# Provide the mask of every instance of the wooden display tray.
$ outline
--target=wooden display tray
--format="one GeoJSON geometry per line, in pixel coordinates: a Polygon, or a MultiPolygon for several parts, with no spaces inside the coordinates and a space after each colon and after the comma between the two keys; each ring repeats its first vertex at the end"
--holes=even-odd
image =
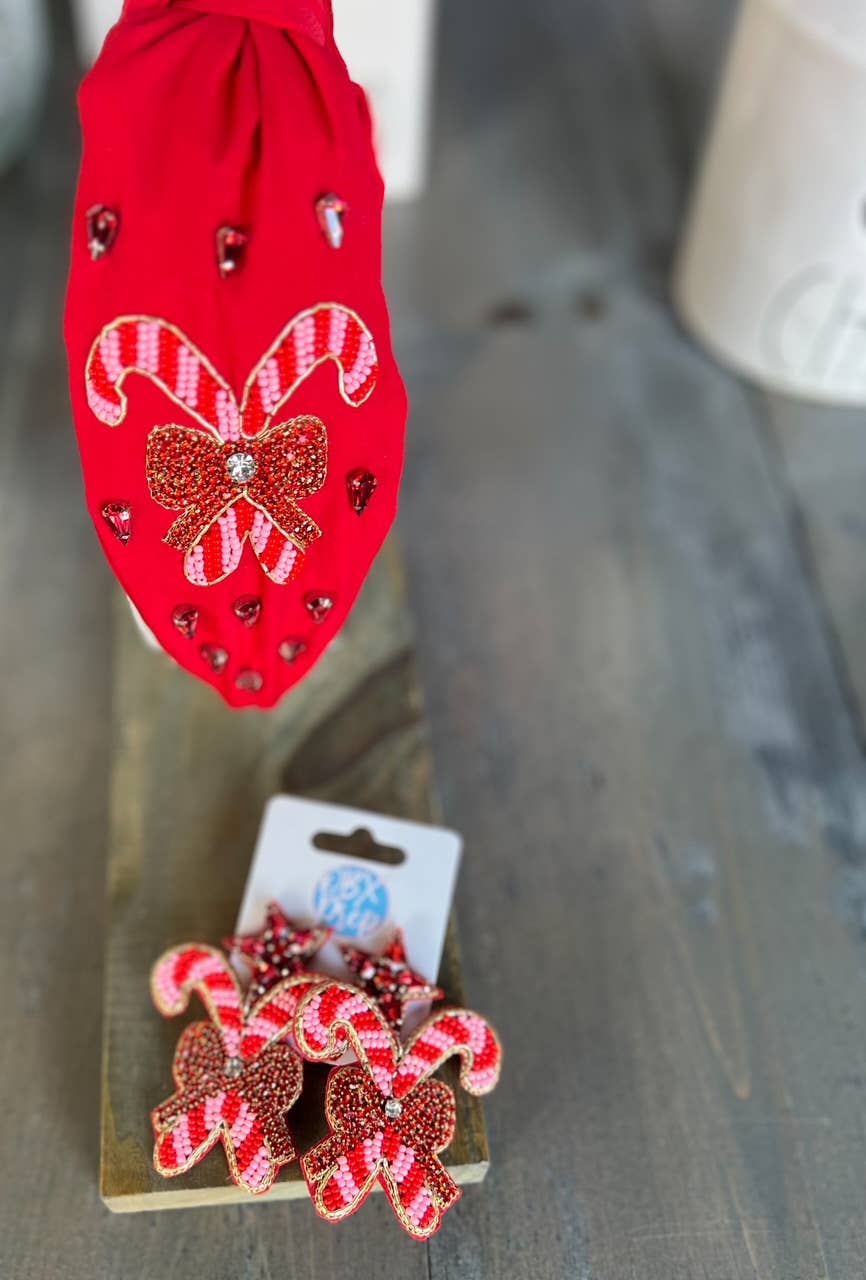
{"type": "MultiPolygon", "coordinates": [[[[119,596],[115,613],[113,737],[102,1080],[101,1198],[112,1211],[125,1212],[254,1201],[230,1181],[221,1144],[196,1169],[174,1179],[163,1179],[153,1171],[150,1109],[173,1091],[171,1068],[174,1045],[185,1021],[203,1016],[194,1000],[188,1017],[163,1021],[150,1003],[149,966],[167,946],[192,940],[215,943],[232,931],[264,805],[275,792],[298,794],[347,803],[418,821],[436,820],[429,738],[417,676],[400,557],[392,543],[382,553],[347,626],[311,675],[272,712],[232,712],[205,686],[141,643],[124,599],[119,596]]],[[[445,1158],[459,1185],[482,1181],[489,1165],[482,1104],[458,1088],[458,1136],[445,1158]]],[[[325,1132],[321,1106],[325,1069],[308,1067],[305,1091],[290,1117],[297,1148],[302,1153],[325,1132]]],[[[463,1002],[458,945],[452,919],[439,981],[452,1001],[463,1002]]],[[[301,1198],[307,1194],[298,1163],[285,1168],[265,1200],[301,1198]]]]}

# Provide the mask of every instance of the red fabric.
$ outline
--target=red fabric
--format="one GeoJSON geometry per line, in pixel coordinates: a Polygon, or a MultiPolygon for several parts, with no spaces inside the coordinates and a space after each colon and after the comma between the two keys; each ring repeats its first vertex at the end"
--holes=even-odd
{"type": "Polygon", "coordinates": [[[230,705],[270,707],[309,670],[342,625],[396,512],[406,410],[405,393],[393,357],[381,276],[381,190],[364,96],[351,82],[331,37],[329,5],[315,0],[130,0],[80,93],[84,151],[76,206],[66,324],[73,406],[89,508],[111,567],[164,648],[189,671],[214,685],[230,705]],[[276,522],[290,517],[312,537],[286,582],[272,577],[278,539],[260,557],[247,540],[235,567],[209,585],[189,579],[184,550],[164,541],[180,510],[160,504],[168,481],[148,473],[148,445],[155,428],[176,427],[207,433],[226,454],[243,446],[246,421],[261,465],[267,431],[304,416],[320,420],[327,434],[327,475],[321,487],[308,477],[266,513],[276,522]],[[248,419],[234,409],[221,439],[213,425],[224,388],[240,407],[248,381],[286,331],[288,348],[279,355],[279,390],[295,387],[269,420],[256,400],[258,383],[248,396],[248,419]],[[116,324],[127,316],[165,323],[153,348],[172,366],[149,376],[133,371],[111,384],[113,354],[127,368],[141,368],[142,328],[116,324]],[[316,200],[333,191],[348,204],[342,248],[332,248],[318,226],[316,200]],[[120,217],[115,240],[95,261],[88,248],[87,212],[100,204],[120,217]],[[242,228],[250,238],[240,266],[226,277],[217,268],[216,235],[223,226],[242,228]],[[208,402],[207,413],[182,391],[176,349],[187,346],[208,402]],[[359,517],[346,494],[347,476],[361,467],[379,482],[367,508],[359,517]],[[100,513],[108,502],[128,503],[132,511],[132,535],[121,543],[100,513]],[[245,628],[231,607],[243,595],[262,599],[260,621],[245,628]],[[180,604],[198,610],[195,634],[189,639],[171,620],[180,604]],[[304,598],[326,596],[335,602],[322,623],[314,622],[304,598]],[[215,672],[202,656],[202,645],[224,647],[230,658],[215,672]],[[278,655],[287,638],[307,646],[290,664],[278,655]],[[261,690],[249,679],[235,685],[240,672],[261,674],[261,690]],[[310,356],[304,357],[303,325],[310,326],[310,356]]]}
{"type": "Polygon", "coordinates": [[[157,9],[172,6],[266,22],[281,28],[303,31],[322,44],[331,29],[330,5],[321,0],[126,0],[123,12],[128,13],[135,9],[157,9]]]}

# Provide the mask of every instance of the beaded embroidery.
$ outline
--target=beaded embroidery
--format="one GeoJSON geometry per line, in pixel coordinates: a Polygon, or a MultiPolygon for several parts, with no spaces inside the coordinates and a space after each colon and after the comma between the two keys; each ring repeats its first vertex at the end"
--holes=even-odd
{"type": "Polygon", "coordinates": [[[416,1001],[436,1001],[444,998],[444,990],[427,982],[424,977],[411,968],[408,961],[403,933],[398,929],[386,948],[379,954],[375,955],[354,946],[341,944],[340,948],[344,962],[357,977],[360,986],[372,998],[395,1033],[399,1034],[403,1023],[406,1004],[416,1001]]]}
{"type": "Polygon", "coordinates": [[[236,570],[247,538],[267,575],[280,586],[299,574],[305,550],[322,532],[297,503],[321,489],[327,473],[327,433],[323,422],[309,415],[274,425],[275,413],[318,365],[329,359],[336,361],[341,397],[354,408],[364,403],[376,385],[379,369],[373,338],[359,317],[339,304],[323,304],[296,315],[261,359],[247,381],[241,402],[205,357],[176,327],[153,317],[120,317],[105,328],[92,346],[86,368],[87,400],[97,419],[113,427],[125,420],[128,403],[122,384],[133,371],[147,377],[202,425],[203,430],[175,425],[154,427],[147,441],[147,479],[152,498],[164,508],[181,512],[163,540],[183,553],[185,576],[196,585],[213,585],[236,570]]]}
{"type": "Polygon", "coordinates": [[[317,1213],[333,1223],[357,1212],[378,1180],[403,1228],[417,1240],[426,1240],[440,1227],[443,1215],[462,1194],[437,1156],[453,1141],[457,1109],[452,1089],[431,1076],[452,1054],[461,1056],[460,1084],[472,1094],[484,1094],[495,1087],[501,1068],[501,1048],[494,1032],[482,1017],[462,1009],[445,1009],[434,1014],[402,1046],[371,997],[343,983],[325,983],[310,990],[298,1004],[294,1037],[302,1056],[312,1061],[335,1060],[348,1045],[356,1053],[358,1064],[332,1070],[326,1091],[326,1117],[332,1133],[304,1156],[301,1164],[317,1213]]]}
{"type": "Polygon", "coordinates": [[[237,950],[252,968],[253,976],[247,997],[248,1003],[255,1002],[283,979],[291,976],[310,975],[309,963],[330,938],[334,930],[325,926],[299,927],[287,917],[277,901],[267,905],[265,927],[257,933],[228,937],[223,943],[229,952],[237,950]]]}
{"type": "Polygon", "coordinates": [[[292,976],[271,987],[265,996],[246,1009],[237,979],[224,954],[208,946],[192,944],[171,949],[155,964],[150,983],[154,1003],[165,1017],[183,1013],[194,991],[207,1008],[210,1021],[191,1023],[182,1033],[175,1052],[173,1071],[177,1092],[153,1110],[154,1167],[162,1176],[172,1177],[187,1171],[202,1160],[221,1140],[233,1182],[252,1194],[267,1192],[280,1168],[297,1157],[284,1117],[302,1092],[302,1063],[287,1043],[281,1043],[292,1024],[300,997],[311,989],[309,977],[292,976]]]}

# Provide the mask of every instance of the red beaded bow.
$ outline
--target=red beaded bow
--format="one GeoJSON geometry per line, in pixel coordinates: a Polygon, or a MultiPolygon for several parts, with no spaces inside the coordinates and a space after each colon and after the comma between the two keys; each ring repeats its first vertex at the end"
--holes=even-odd
{"type": "Polygon", "coordinates": [[[199,995],[208,1010],[210,1021],[193,1023],[184,1030],[176,1048],[173,1072],[178,1091],[151,1112],[155,1138],[154,1168],[166,1178],[183,1173],[201,1161],[219,1140],[223,1143],[233,1182],[255,1195],[267,1191],[280,1168],[297,1157],[284,1117],[302,1092],[302,1063],[287,1043],[280,1043],[291,1027],[299,999],[311,989],[310,977],[288,977],[273,988],[247,1012],[237,979],[225,956],[210,946],[188,945],[170,949],[155,965],[150,984],[155,1005],[167,1017],[184,1012],[193,991],[199,995]]]}
{"type": "Polygon", "coordinates": [[[301,1160],[302,1167],[317,1213],[327,1220],[338,1221],[358,1211],[377,1181],[382,1185],[403,1228],[417,1240],[427,1239],[440,1227],[443,1215],[462,1193],[437,1157],[453,1140],[456,1115],[455,1095],[445,1083],[429,1078],[455,1053],[463,1058],[459,1082],[472,1094],[488,1093],[498,1081],[502,1052],[494,1032],[482,1017],[462,1009],[442,1010],[431,1016],[402,1047],[372,999],[348,985],[328,982],[309,991],[298,1006],[294,1037],[301,1053],[311,1061],[332,1060],[351,1045],[359,1064],[335,1069],[327,1080],[326,1115],[332,1133],[301,1160]]]}
{"type": "Polygon", "coordinates": [[[165,535],[165,542],[185,553],[187,576],[204,585],[217,581],[235,569],[247,535],[267,574],[280,585],[297,574],[308,546],[322,531],[297,505],[297,500],[314,494],[324,483],[327,466],[327,439],[324,425],[318,418],[302,416],[243,442],[241,449],[235,442],[221,443],[205,432],[174,426],[153,429],[148,439],[146,464],[149,488],[154,500],[168,509],[184,511],[165,535]],[[275,527],[281,537],[271,537],[275,527]]]}
{"type": "Polygon", "coordinates": [[[168,509],[182,511],[164,540],[184,553],[184,570],[188,580],[203,587],[221,581],[237,568],[247,537],[267,575],[281,585],[298,573],[306,548],[322,531],[296,504],[322,487],[327,471],[327,437],[324,423],[312,416],[273,425],[275,413],[318,365],[329,359],[337,364],[342,398],[356,408],[374,391],[380,369],[371,333],[354,313],[337,304],[321,304],[293,318],[252,371],[240,402],[206,358],[178,329],[154,317],[123,317],[108,325],[94,342],[87,362],[86,385],[89,407],[105,424],[116,426],[126,418],[125,377],[134,372],[146,376],[202,424],[204,431],[172,425],[155,428],[148,439],[147,472],[151,496],[168,509]]]}

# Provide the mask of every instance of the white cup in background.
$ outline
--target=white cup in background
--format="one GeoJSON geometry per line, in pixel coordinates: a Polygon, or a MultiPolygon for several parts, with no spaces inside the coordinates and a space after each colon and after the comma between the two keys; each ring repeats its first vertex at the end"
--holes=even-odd
{"type": "Polygon", "coordinates": [[[673,298],[685,325],[719,358],[762,385],[812,399],[854,404],[866,403],[866,2],[862,0],[743,0],[675,269],[673,298]]]}

